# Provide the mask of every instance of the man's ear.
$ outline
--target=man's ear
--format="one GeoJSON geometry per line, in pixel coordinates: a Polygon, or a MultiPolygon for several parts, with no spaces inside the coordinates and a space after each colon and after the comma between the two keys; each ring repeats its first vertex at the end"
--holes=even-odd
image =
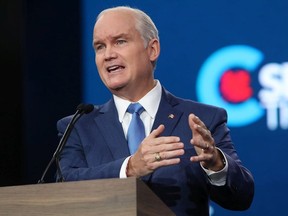
{"type": "Polygon", "coordinates": [[[148,46],[150,57],[151,62],[155,62],[159,56],[160,54],[160,44],[158,40],[157,39],[153,39],[149,42],[148,46]]]}

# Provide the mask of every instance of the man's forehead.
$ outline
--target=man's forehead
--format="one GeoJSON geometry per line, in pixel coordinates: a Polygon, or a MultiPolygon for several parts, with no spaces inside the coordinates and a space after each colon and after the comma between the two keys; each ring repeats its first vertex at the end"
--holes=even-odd
{"type": "Polygon", "coordinates": [[[123,10],[118,9],[118,10],[107,11],[102,14],[98,19],[96,23],[96,25],[99,21],[99,23],[104,22],[116,22],[117,20],[117,23],[122,22],[122,21],[126,23],[126,22],[131,21],[131,22],[134,21],[132,12],[127,10],[121,9],[123,10]]]}
{"type": "Polygon", "coordinates": [[[115,35],[127,34],[132,31],[137,29],[135,27],[134,20],[130,18],[132,17],[126,16],[122,16],[119,14],[114,14],[109,13],[102,15],[95,24],[94,29],[94,35],[102,36],[104,35],[117,36],[115,35]]]}

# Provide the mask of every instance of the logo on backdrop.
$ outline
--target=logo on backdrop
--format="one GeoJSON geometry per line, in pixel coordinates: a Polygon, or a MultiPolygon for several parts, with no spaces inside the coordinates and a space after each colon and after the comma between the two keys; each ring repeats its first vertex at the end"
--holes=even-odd
{"type": "Polygon", "coordinates": [[[222,48],[213,53],[204,63],[200,69],[197,79],[196,86],[196,93],[199,101],[206,103],[211,104],[225,108],[228,112],[229,118],[228,125],[235,127],[240,127],[247,126],[266,116],[267,122],[267,126],[269,130],[274,130],[278,128],[284,129],[288,129],[288,62],[280,63],[268,63],[258,69],[264,58],[263,53],[257,49],[253,47],[245,45],[235,45],[222,48]],[[261,89],[257,93],[252,84],[252,73],[254,72],[261,89]]]}

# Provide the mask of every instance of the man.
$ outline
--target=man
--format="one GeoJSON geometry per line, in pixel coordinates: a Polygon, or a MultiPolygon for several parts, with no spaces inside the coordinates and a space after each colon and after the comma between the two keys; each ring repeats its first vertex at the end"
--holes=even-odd
{"type": "MultiPolygon", "coordinates": [[[[226,125],[227,121],[227,115],[224,109],[176,97],[167,91],[154,76],[154,71],[160,52],[160,45],[157,29],[151,19],[143,11],[126,7],[115,7],[103,11],[98,15],[93,32],[93,44],[97,68],[102,81],[112,94],[112,99],[103,105],[95,106],[93,112],[83,116],[76,124],[61,155],[61,167],[65,181],[73,181],[90,179],[139,177],[178,215],[209,215],[209,198],[225,208],[233,210],[245,210],[249,208],[252,202],[254,193],[254,181],[250,171],[243,166],[232,143],[229,130],[226,125]],[[137,101],[145,109],[139,115],[144,124],[145,136],[140,142],[135,151],[129,150],[129,139],[135,135],[129,135],[129,125],[133,115],[128,112],[130,103],[136,103],[137,101]]],[[[71,116],[59,120],[57,125],[60,135],[64,133],[71,116]]]]}

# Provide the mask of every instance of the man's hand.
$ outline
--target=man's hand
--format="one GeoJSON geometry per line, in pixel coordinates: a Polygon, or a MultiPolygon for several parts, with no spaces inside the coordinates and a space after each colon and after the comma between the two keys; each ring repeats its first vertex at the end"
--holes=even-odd
{"type": "Polygon", "coordinates": [[[224,164],[222,159],[223,157],[221,152],[215,148],[215,143],[210,131],[207,128],[204,124],[198,117],[193,114],[190,114],[189,117],[188,122],[189,120],[189,125],[192,131],[192,137],[193,137],[190,142],[194,147],[198,155],[199,156],[193,156],[189,159],[193,162],[200,162],[203,167],[210,170],[217,171],[218,171],[224,168],[224,164]]]}
{"type": "Polygon", "coordinates": [[[172,136],[160,137],[161,134],[165,129],[164,125],[160,125],[157,129],[153,130],[150,135],[143,140],[135,154],[130,157],[127,168],[126,173],[128,177],[132,176],[139,177],[144,176],[151,173],[160,167],[169,165],[178,164],[180,161],[179,155],[180,156],[184,154],[184,144],[180,141],[180,137],[172,136]]]}

